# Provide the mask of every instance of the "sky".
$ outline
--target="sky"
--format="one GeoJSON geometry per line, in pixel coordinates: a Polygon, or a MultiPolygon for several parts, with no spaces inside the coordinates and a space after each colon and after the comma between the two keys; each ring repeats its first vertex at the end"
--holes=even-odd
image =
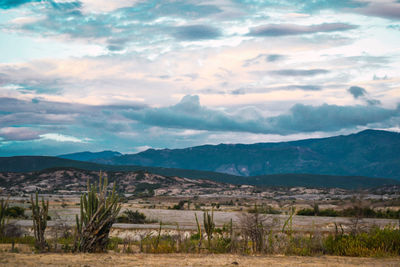
{"type": "Polygon", "coordinates": [[[394,0],[213,0],[174,1],[108,0],[57,1],[49,0],[0,0],[0,156],[29,155],[56,155],[81,151],[115,150],[124,153],[134,153],[151,148],[181,148],[206,144],[273,142],[349,134],[367,129],[400,130],[400,0],[394,0]]]}

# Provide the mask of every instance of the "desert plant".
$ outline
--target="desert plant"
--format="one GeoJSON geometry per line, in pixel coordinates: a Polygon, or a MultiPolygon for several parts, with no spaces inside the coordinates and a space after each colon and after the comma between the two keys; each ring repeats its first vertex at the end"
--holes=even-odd
{"type": "Polygon", "coordinates": [[[26,217],[24,213],[25,211],[25,209],[21,207],[17,206],[11,206],[13,207],[8,207],[6,210],[6,215],[7,217],[16,218],[24,218],[26,217]]]}
{"type": "Polygon", "coordinates": [[[11,252],[18,252],[18,249],[15,248],[15,244],[17,240],[23,236],[24,232],[21,227],[14,222],[10,223],[8,223],[4,228],[4,237],[10,240],[12,245],[11,250],[11,252]]]}
{"type": "Polygon", "coordinates": [[[202,244],[202,240],[203,238],[200,224],[198,220],[197,213],[195,213],[195,217],[197,228],[197,234],[199,238],[198,247],[198,253],[200,249],[202,244]]]}
{"type": "Polygon", "coordinates": [[[67,251],[66,252],[71,250],[71,245],[66,242],[72,241],[72,230],[70,226],[65,222],[59,219],[55,221],[53,225],[50,229],[51,234],[54,238],[54,250],[57,251],[59,250],[58,244],[61,243],[63,251],[67,251]],[[61,241],[63,242],[58,242],[61,241]]]}
{"type": "Polygon", "coordinates": [[[162,227],[162,222],[160,222],[160,224],[157,236],[154,243],[154,250],[157,251],[158,247],[158,246],[160,242],[162,227]]]}
{"type": "Polygon", "coordinates": [[[289,216],[285,222],[282,228],[282,233],[286,233],[289,237],[290,236],[293,234],[293,217],[295,214],[295,207],[291,207],[290,210],[289,216]]]}
{"type": "Polygon", "coordinates": [[[245,245],[245,249],[247,249],[247,245],[248,241],[250,241],[252,252],[260,252],[264,249],[265,245],[265,237],[266,217],[260,214],[259,209],[257,205],[255,205],[251,213],[244,213],[240,218],[240,224],[242,233],[244,240],[245,245]]]}
{"type": "Polygon", "coordinates": [[[360,256],[364,257],[391,256],[396,256],[400,255],[400,231],[392,227],[388,226],[383,229],[374,228],[367,232],[344,234],[338,236],[330,235],[323,241],[328,254],[342,256],[360,256]]]}
{"type": "Polygon", "coordinates": [[[211,213],[211,215],[207,212],[209,211],[205,211],[203,215],[204,224],[204,228],[207,235],[208,244],[208,248],[210,251],[211,247],[211,242],[213,231],[214,233],[215,226],[213,214],[213,210],[211,213]]]}
{"type": "Polygon", "coordinates": [[[31,197],[31,203],[32,217],[34,233],[35,241],[35,247],[41,252],[48,248],[48,245],[46,241],[44,236],[47,225],[48,215],[49,202],[48,199],[45,203],[43,196],[42,198],[41,205],[40,207],[39,201],[38,192],[36,192],[35,197],[35,202],[32,194],[31,197]]]}
{"type": "Polygon", "coordinates": [[[103,183],[102,178],[102,174],[100,171],[99,184],[89,184],[88,180],[87,193],[82,194],[80,201],[80,217],[76,214],[76,229],[74,250],[81,252],[100,252],[106,250],[109,239],[109,234],[113,223],[114,223],[121,208],[119,202],[119,198],[115,191],[115,183],[111,194],[108,194],[107,187],[107,179],[105,178],[103,183]]]}
{"type": "Polygon", "coordinates": [[[8,202],[9,198],[5,199],[1,199],[0,202],[0,236],[3,236],[4,232],[4,228],[6,224],[6,213],[8,206],[8,202]]]}
{"type": "Polygon", "coordinates": [[[123,223],[142,224],[146,223],[146,215],[142,213],[137,210],[136,211],[130,210],[125,210],[123,213],[123,215],[118,217],[116,222],[123,223]]]}

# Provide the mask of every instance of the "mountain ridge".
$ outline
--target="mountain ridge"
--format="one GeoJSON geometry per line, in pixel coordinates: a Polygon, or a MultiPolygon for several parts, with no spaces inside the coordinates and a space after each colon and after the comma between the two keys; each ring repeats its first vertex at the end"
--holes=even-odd
{"type": "Polygon", "coordinates": [[[50,157],[32,156],[18,156],[16,157],[0,157],[0,187],[8,187],[10,181],[2,181],[2,177],[17,177],[14,179],[19,179],[22,177],[30,176],[37,180],[40,175],[32,175],[32,173],[52,172],[76,170],[81,171],[97,172],[100,171],[126,173],[133,173],[144,172],[153,175],[161,175],[167,177],[178,177],[186,179],[201,180],[205,180],[235,185],[241,185],[245,184],[255,186],[267,187],[274,186],[292,187],[335,188],[351,189],[370,188],[386,186],[399,185],[400,181],[384,178],[377,178],[354,176],[338,176],[326,175],[304,174],[278,174],[246,177],[229,175],[228,174],[189,170],[161,168],[154,167],[111,165],[103,165],[92,163],[75,161],[50,157]],[[18,169],[9,165],[10,161],[18,162],[19,167],[28,161],[28,166],[23,166],[23,171],[15,171],[18,169]],[[40,165],[47,167],[40,169],[40,165]],[[42,164],[47,160],[47,164],[42,164]]]}
{"type": "Polygon", "coordinates": [[[245,144],[230,144],[206,145],[177,149],[150,149],[134,154],[126,154],[115,157],[103,158],[99,157],[88,161],[102,164],[119,165],[133,165],[198,170],[217,172],[240,176],[251,176],[271,174],[295,173],[322,174],[328,175],[351,176],[384,177],[400,180],[400,133],[380,130],[372,130],[368,129],[354,134],[320,138],[315,138],[284,142],[245,144]]]}

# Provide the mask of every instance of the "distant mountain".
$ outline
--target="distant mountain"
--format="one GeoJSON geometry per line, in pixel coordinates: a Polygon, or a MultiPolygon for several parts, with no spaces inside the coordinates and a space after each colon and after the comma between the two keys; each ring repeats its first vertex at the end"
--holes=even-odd
{"type": "MultiPolygon", "coordinates": [[[[31,156],[20,156],[16,157],[0,157],[0,172],[2,172],[4,177],[12,177],[9,179],[0,179],[0,187],[9,187],[13,180],[23,176],[34,180],[38,183],[42,182],[41,173],[31,173],[33,172],[52,173],[61,169],[65,170],[70,168],[83,170],[92,172],[94,171],[121,172],[125,173],[142,171],[146,173],[168,177],[180,177],[192,179],[203,179],[232,184],[244,184],[260,186],[284,186],[291,187],[295,186],[316,187],[335,187],[349,189],[353,189],[373,187],[380,187],[386,185],[393,185],[400,184],[400,182],[392,179],[349,176],[338,176],[307,174],[285,174],[254,176],[250,177],[236,176],[222,173],[203,171],[179,169],[156,167],[130,166],[114,165],[105,165],[88,162],[77,161],[53,157],[31,156]]],[[[47,179],[52,179],[52,175],[46,175],[47,179]]],[[[53,179],[60,178],[56,174],[53,179]]],[[[58,181],[59,185],[63,183],[58,181]]]]}
{"type": "Polygon", "coordinates": [[[110,159],[114,157],[118,157],[122,155],[121,153],[114,151],[110,151],[94,152],[84,151],[86,152],[81,152],[69,154],[66,154],[57,156],[57,157],[67,159],[82,161],[93,161],[101,159],[101,160],[105,160],[110,159]]]}
{"type": "Polygon", "coordinates": [[[130,154],[109,158],[98,158],[90,161],[99,163],[117,165],[135,165],[210,171],[242,176],[251,176],[271,174],[300,173],[352,176],[385,177],[400,180],[400,133],[374,130],[366,130],[355,134],[316,139],[308,139],[289,142],[247,144],[232,144],[206,145],[181,149],[165,149],[157,150],[151,149],[135,154],[130,154]]]}

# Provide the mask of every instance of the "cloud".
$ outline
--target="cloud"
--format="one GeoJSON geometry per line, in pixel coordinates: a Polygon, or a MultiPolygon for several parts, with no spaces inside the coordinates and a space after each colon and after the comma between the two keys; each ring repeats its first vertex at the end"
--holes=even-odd
{"type": "Polygon", "coordinates": [[[245,60],[243,64],[243,67],[247,67],[253,65],[257,65],[266,62],[276,62],[282,60],[287,57],[285,55],[277,54],[260,54],[256,56],[256,57],[245,60]]]}
{"type": "Polygon", "coordinates": [[[173,1],[153,0],[148,1],[142,1],[130,7],[122,8],[118,10],[122,15],[127,16],[133,17],[140,20],[146,21],[153,20],[159,17],[168,17],[168,16],[194,19],[206,17],[222,12],[221,8],[216,5],[204,4],[182,0],[173,1]]]}
{"type": "Polygon", "coordinates": [[[342,23],[325,23],[321,24],[307,26],[292,24],[271,24],[255,27],[250,29],[248,35],[252,36],[261,37],[273,37],[289,35],[309,34],[321,32],[327,32],[344,31],[354,29],[358,27],[350,24],[342,23]]]}
{"type": "Polygon", "coordinates": [[[367,92],[364,88],[356,86],[353,86],[348,89],[348,92],[353,95],[354,99],[360,99],[362,100],[369,105],[377,105],[381,104],[381,101],[376,99],[372,99],[368,97],[368,93],[367,92]]]}
{"type": "Polygon", "coordinates": [[[353,10],[354,9],[363,7],[369,4],[367,3],[369,2],[364,2],[357,0],[321,0],[307,1],[297,0],[293,1],[293,0],[292,1],[301,6],[301,10],[312,13],[318,11],[327,9],[338,10],[349,9],[353,10]]]}
{"type": "Polygon", "coordinates": [[[397,1],[396,3],[388,3],[390,2],[382,3],[369,3],[368,6],[362,8],[356,9],[356,11],[362,14],[370,16],[374,16],[392,20],[399,20],[400,18],[400,2],[397,1]]]}
{"type": "Polygon", "coordinates": [[[218,6],[198,3],[191,3],[187,1],[168,1],[153,0],[149,1],[133,1],[130,6],[120,8],[107,12],[87,13],[81,1],[62,2],[46,1],[41,1],[40,8],[31,8],[33,21],[11,25],[11,30],[19,30],[37,33],[43,36],[60,36],[83,40],[89,43],[101,45],[113,52],[124,50],[131,42],[145,47],[150,43],[165,43],[169,36],[173,35],[179,40],[200,40],[217,38],[221,34],[219,30],[209,25],[203,25],[181,26],[183,20],[192,20],[204,18],[222,12],[218,6]]]}
{"type": "Polygon", "coordinates": [[[210,26],[204,25],[188,25],[190,26],[185,26],[175,27],[175,31],[173,35],[178,39],[181,40],[200,40],[211,39],[215,39],[221,36],[221,32],[216,28],[210,26]]]}
{"type": "Polygon", "coordinates": [[[57,133],[46,133],[48,134],[43,134],[39,136],[43,139],[51,140],[59,142],[68,142],[79,143],[83,143],[91,140],[87,138],[83,140],[75,137],[73,136],[69,136],[57,133]]]}
{"type": "Polygon", "coordinates": [[[311,69],[307,70],[299,69],[283,69],[281,70],[271,71],[268,73],[281,76],[314,76],[316,75],[329,73],[329,71],[324,69],[311,69]]]}
{"type": "Polygon", "coordinates": [[[364,88],[356,86],[353,86],[348,89],[348,91],[351,95],[352,94],[355,99],[359,98],[360,97],[364,96],[368,93],[367,92],[364,88]]]}
{"type": "Polygon", "coordinates": [[[0,128],[0,137],[1,137],[6,141],[23,141],[30,140],[39,139],[40,131],[27,127],[3,127],[5,128],[0,128]]]}
{"type": "Polygon", "coordinates": [[[275,62],[283,59],[284,57],[285,59],[285,56],[278,54],[271,54],[266,57],[266,61],[271,62],[275,62]]]}
{"type": "Polygon", "coordinates": [[[148,125],[170,128],[217,131],[241,132],[285,135],[304,132],[313,132],[317,131],[328,132],[368,125],[375,123],[388,121],[394,117],[400,117],[400,106],[396,109],[387,109],[371,106],[341,106],[324,104],[320,106],[311,106],[300,104],[296,104],[290,109],[288,113],[272,117],[265,117],[260,110],[253,107],[249,107],[238,110],[234,113],[229,113],[219,110],[214,110],[200,105],[199,97],[195,96],[187,95],[177,104],[173,106],[160,108],[147,108],[140,110],[123,112],[123,114],[129,118],[148,125]]]}
{"type": "Polygon", "coordinates": [[[98,105],[98,106],[58,102],[46,101],[35,99],[28,101],[11,98],[0,98],[0,121],[0,125],[4,126],[25,125],[35,125],[36,127],[47,126],[51,126],[50,130],[57,126],[66,127],[72,125],[78,125],[91,128],[100,128],[105,131],[110,131],[114,132],[120,129],[125,129],[123,125],[128,123],[125,117],[125,123],[121,122],[121,118],[114,114],[119,110],[143,108],[143,104],[121,105],[98,105]]]}
{"type": "Polygon", "coordinates": [[[43,1],[41,0],[2,0],[0,3],[0,8],[3,9],[10,9],[15,8],[28,3],[39,2],[43,1]]]}
{"type": "Polygon", "coordinates": [[[294,86],[290,86],[289,88],[298,89],[306,91],[318,91],[322,90],[321,86],[315,85],[292,85],[294,86]]]}
{"type": "Polygon", "coordinates": [[[376,99],[366,99],[366,102],[370,105],[380,105],[381,103],[381,101],[376,99]]]}
{"type": "Polygon", "coordinates": [[[269,123],[274,126],[274,131],[281,134],[286,134],[303,132],[307,132],[324,131],[322,132],[336,131],[344,129],[350,129],[361,126],[367,126],[374,123],[386,122],[392,118],[400,116],[400,106],[393,110],[370,106],[341,106],[324,104],[320,106],[309,106],[301,104],[297,104],[291,108],[289,114],[281,115],[267,119],[269,123]]]}

